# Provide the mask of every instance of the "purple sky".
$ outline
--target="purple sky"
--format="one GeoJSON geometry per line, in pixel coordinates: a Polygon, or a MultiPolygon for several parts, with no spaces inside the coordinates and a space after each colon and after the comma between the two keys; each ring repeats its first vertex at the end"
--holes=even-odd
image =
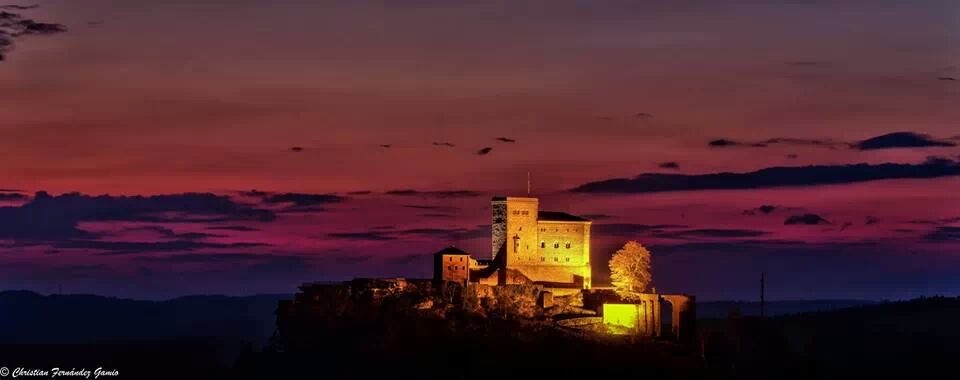
{"type": "Polygon", "coordinates": [[[959,4],[951,1],[678,2],[674,1],[405,1],[402,6],[376,1],[301,2],[241,1],[54,0],[15,3],[39,8],[5,7],[0,18],[0,187],[0,232],[0,289],[77,292],[160,299],[184,294],[293,292],[300,282],[368,276],[429,276],[429,254],[453,243],[482,257],[489,255],[490,196],[523,195],[528,170],[543,208],[595,216],[594,267],[597,281],[606,278],[605,261],[620,243],[634,239],[652,248],[656,286],[665,292],[690,292],[704,299],[753,299],[760,270],[768,272],[768,298],[894,298],[960,293],[960,87],[959,4]],[[66,33],[38,27],[26,34],[23,20],[64,25],[66,33]]]}

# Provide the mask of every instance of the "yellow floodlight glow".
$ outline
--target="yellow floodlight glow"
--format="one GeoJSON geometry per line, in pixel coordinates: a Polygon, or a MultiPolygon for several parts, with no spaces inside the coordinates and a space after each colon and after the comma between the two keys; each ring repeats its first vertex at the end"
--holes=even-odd
{"type": "Polygon", "coordinates": [[[634,330],[638,327],[638,322],[640,318],[640,312],[639,305],[635,304],[603,304],[603,323],[609,325],[624,327],[634,330]]]}

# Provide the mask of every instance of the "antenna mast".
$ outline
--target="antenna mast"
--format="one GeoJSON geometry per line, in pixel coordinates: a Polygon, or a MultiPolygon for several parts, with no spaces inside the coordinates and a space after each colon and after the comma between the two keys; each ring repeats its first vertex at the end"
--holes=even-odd
{"type": "Polygon", "coordinates": [[[761,318],[765,317],[765,273],[761,271],[760,284],[760,312],[761,318]]]}
{"type": "Polygon", "coordinates": [[[529,170],[527,173],[527,195],[529,196],[531,193],[531,176],[529,170]]]}

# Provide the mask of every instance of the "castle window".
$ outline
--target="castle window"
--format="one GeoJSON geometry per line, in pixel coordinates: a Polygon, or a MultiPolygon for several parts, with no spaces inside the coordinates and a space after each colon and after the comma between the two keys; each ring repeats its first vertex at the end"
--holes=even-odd
{"type": "Polygon", "coordinates": [[[543,262],[545,261],[545,257],[540,257],[540,261],[543,262]]]}
{"type": "Polygon", "coordinates": [[[559,262],[558,256],[557,258],[556,255],[553,259],[554,262],[559,262]]]}
{"type": "Polygon", "coordinates": [[[566,262],[570,262],[570,257],[566,257],[565,260],[566,262]]]}
{"type": "Polygon", "coordinates": [[[554,248],[559,248],[560,243],[559,242],[555,242],[554,244],[554,248]]]}
{"type": "Polygon", "coordinates": [[[449,258],[448,256],[448,261],[452,261],[453,257],[451,255],[449,258]]]}
{"type": "Polygon", "coordinates": [[[460,257],[460,260],[458,261],[463,262],[463,257],[460,257]]]}
{"type": "Polygon", "coordinates": [[[566,242],[565,246],[567,249],[571,248],[571,244],[570,242],[566,242]]]}
{"type": "Polygon", "coordinates": [[[541,248],[545,248],[545,241],[541,241],[540,249],[541,248]]]}

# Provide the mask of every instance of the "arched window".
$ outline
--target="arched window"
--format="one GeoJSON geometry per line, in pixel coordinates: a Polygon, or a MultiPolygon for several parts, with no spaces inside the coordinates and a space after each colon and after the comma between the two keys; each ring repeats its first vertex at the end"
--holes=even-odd
{"type": "Polygon", "coordinates": [[[565,247],[566,248],[568,249],[571,248],[571,244],[570,242],[566,242],[565,247]]]}
{"type": "Polygon", "coordinates": [[[540,249],[541,248],[545,248],[545,241],[541,241],[540,249]]]}

